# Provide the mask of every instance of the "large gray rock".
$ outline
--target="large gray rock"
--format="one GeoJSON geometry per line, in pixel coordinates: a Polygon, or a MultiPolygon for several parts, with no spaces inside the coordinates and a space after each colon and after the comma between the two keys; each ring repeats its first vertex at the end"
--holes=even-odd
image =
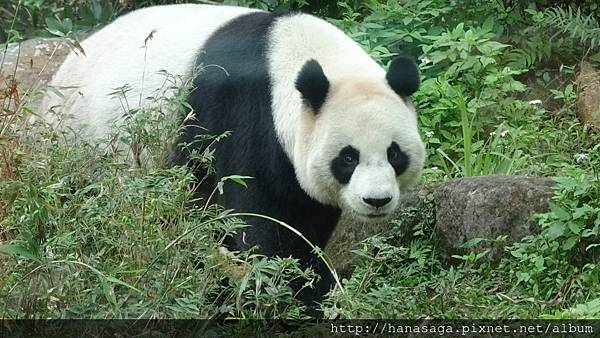
{"type": "MultiPolygon", "coordinates": [[[[502,235],[508,235],[508,243],[515,242],[525,236],[539,231],[537,221],[530,219],[533,214],[548,211],[548,202],[553,193],[553,180],[545,178],[516,176],[493,175],[489,176],[462,178],[453,180],[440,185],[434,193],[436,216],[435,232],[441,243],[447,255],[469,251],[462,246],[466,242],[475,238],[481,238],[493,240],[502,235]]],[[[482,241],[475,247],[476,251],[491,249],[489,258],[493,260],[498,258],[503,251],[503,246],[489,241],[482,241]]]]}

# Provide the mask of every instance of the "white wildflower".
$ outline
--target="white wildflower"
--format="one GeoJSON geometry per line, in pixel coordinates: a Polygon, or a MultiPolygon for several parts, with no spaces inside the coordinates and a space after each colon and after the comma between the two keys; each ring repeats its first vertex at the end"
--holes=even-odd
{"type": "Polygon", "coordinates": [[[433,137],[435,135],[433,131],[425,131],[425,135],[428,137],[433,137]]]}
{"type": "Polygon", "coordinates": [[[494,131],[492,132],[490,132],[489,135],[491,136],[495,136],[496,134],[496,132],[494,131]]]}
{"type": "Polygon", "coordinates": [[[542,103],[542,101],[538,99],[534,99],[536,100],[532,100],[528,102],[528,104],[533,105],[537,105],[542,103]]]}
{"type": "Polygon", "coordinates": [[[427,64],[431,62],[431,60],[426,56],[425,56],[420,59],[420,60],[422,64],[427,64]]]}
{"type": "Polygon", "coordinates": [[[575,159],[577,163],[581,162],[587,159],[588,158],[588,154],[582,153],[580,153],[575,155],[575,159]]]}
{"type": "Polygon", "coordinates": [[[505,130],[501,132],[500,135],[501,137],[505,137],[509,132],[509,130],[505,130]]]}

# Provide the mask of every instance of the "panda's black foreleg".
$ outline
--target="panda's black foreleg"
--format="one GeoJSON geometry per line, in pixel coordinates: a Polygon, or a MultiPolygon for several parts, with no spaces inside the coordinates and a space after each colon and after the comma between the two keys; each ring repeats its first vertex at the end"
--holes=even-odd
{"type": "Polygon", "coordinates": [[[304,270],[310,268],[318,275],[317,279],[308,285],[306,279],[297,279],[291,282],[291,286],[298,299],[306,306],[306,314],[315,318],[322,318],[323,314],[320,308],[320,304],[333,285],[333,278],[329,270],[320,257],[314,253],[310,246],[290,231],[268,221],[252,219],[246,219],[251,226],[240,230],[237,234],[233,236],[228,244],[229,248],[235,250],[246,250],[252,247],[258,247],[260,253],[267,256],[293,257],[298,259],[300,264],[300,268],[304,270]]]}
{"type": "MultiPolygon", "coordinates": [[[[311,268],[321,277],[305,288],[306,280],[300,278],[292,282],[292,289],[298,294],[298,298],[306,305],[308,314],[314,317],[322,317],[319,304],[323,301],[325,294],[331,289],[333,277],[323,261],[313,250],[313,245],[323,249],[339,219],[340,213],[339,209],[322,205],[311,199],[297,186],[288,187],[285,193],[275,193],[269,190],[270,185],[260,184],[261,180],[249,180],[247,188],[227,182],[225,186],[225,192],[220,202],[227,207],[241,211],[248,211],[274,218],[283,222],[293,227],[305,237],[311,244],[286,227],[270,220],[256,217],[245,217],[245,222],[251,226],[239,230],[229,243],[230,250],[246,250],[257,245],[260,253],[267,256],[293,257],[299,260],[301,269],[311,268]]],[[[276,184],[271,182],[273,186],[282,187],[283,183],[276,184]]]]}
{"type": "Polygon", "coordinates": [[[306,306],[306,314],[315,318],[322,318],[323,314],[320,308],[320,304],[333,285],[333,276],[323,261],[304,240],[300,238],[289,230],[268,221],[247,219],[248,223],[253,225],[239,231],[228,245],[236,250],[245,250],[254,246],[258,247],[260,253],[268,256],[293,257],[298,259],[300,264],[300,268],[304,270],[310,268],[318,275],[317,279],[308,285],[306,279],[297,279],[291,282],[291,286],[298,299],[306,306]]]}
{"type": "Polygon", "coordinates": [[[334,285],[334,279],[327,267],[320,258],[316,254],[309,264],[302,264],[312,267],[313,269],[320,277],[313,286],[312,288],[307,287],[299,291],[298,298],[305,304],[307,315],[308,315],[314,318],[323,318],[323,312],[320,305],[323,300],[325,295],[331,290],[334,285]]]}

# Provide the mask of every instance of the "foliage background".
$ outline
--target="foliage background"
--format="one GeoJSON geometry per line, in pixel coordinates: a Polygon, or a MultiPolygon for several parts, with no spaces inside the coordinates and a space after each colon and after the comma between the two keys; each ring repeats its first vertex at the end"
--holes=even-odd
{"type": "MultiPolygon", "coordinates": [[[[506,243],[506,255],[498,262],[485,261],[486,252],[472,252],[444,260],[432,231],[434,221],[426,210],[406,210],[403,216],[390,224],[390,233],[375,236],[355,247],[355,253],[365,258],[352,275],[343,280],[344,292],[334,292],[323,305],[327,315],[354,318],[600,318],[600,278],[598,232],[600,225],[600,151],[598,131],[579,122],[576,109],[578,89],[573,80],[582,60],[598,65],[600,58],[600,6],[594,1],[424,0],[382,1],[224,0],[225,4],[262,8],[303,10],[323,17],[344,30],[385,67],[396,54],[408,54],[418,59],[423,76],[422,87],[414,97],[429,161],[422,180],[427,184],[457,177],[494,174],[554,176],[557,186],[550,212],[537,216],[542,231],[514,243],[506,243]],[[407,240],[396,232],[405,218],[421,217],[407,240]]],[[[0,312],[3,317],[110,318],[301,317],[301,305],[294,298],[289,283],[298,279],[309,285],[315,277],[311,271],[302,271],[292,258],[266,258],[251,252],[223,255],[218,249],[224,238],[242,225],[225,210],[204,205],[193,196],[194,179],[185,167],[131,170],[126,163],[79,138],[46,128],[41,132],[26,121],[36,108],[10,104],[14,93],[7,88],[1,95],[0,148],[0,254],[0,312]]],[[[76,42],[80,33],[95,30],[134,8],[180,1],[12,0],[0,4],[0,42],[16,42],[35,36],[56,36],[76,42]]],[[[129,121],[122,133],[124,142],[144,141],[156,159],[161,157],[170,134],[155,127],[165,119],[160,94],[154,108],[144,112],[124,112],[129,121]]],[[[169,104],[185,105],[186,84],[168,74],[164,75],[179,92],[169,104]]],[[[244,178],[230,177],[241,184],[244,178]]],[[[432,208],[429,196],[424,204],[432,208]]],[[[209,159],[211,154],[196,154],[209,159]]]]}

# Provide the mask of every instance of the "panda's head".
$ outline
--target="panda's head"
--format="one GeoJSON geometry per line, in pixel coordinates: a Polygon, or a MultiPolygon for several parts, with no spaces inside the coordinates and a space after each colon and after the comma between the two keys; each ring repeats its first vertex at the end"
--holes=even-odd
{"type": "Polygon", "coordinates": [[[416,113],[408,98],[419,88],[419,73],[414,61],[400,57],[393,60],[387,74],[376,76],[360,74],[328,78],[326,72],[316,60],[308,60],[299,72],[295,84],[303,99],[303,110],[301,122],[297,130],[294,152],[294,165],[300,185],[312,197],[322,203],[340,207],[344,212],[353,214],[360,219],[370,221],[384,220],[391,215],[398,205],[401,194],[417,181],[424,163],[424,145],[418,133],[416,113]]]}

